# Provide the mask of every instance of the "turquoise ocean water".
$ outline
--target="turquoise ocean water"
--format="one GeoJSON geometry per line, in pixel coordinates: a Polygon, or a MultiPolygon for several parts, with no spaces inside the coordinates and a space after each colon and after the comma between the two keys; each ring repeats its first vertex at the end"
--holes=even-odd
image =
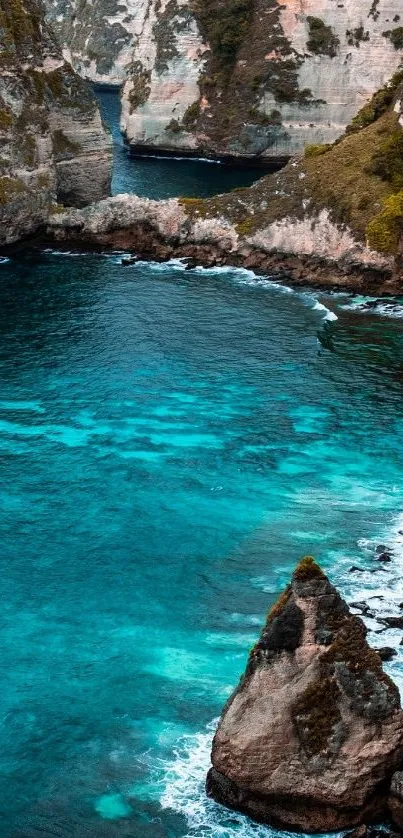
{"type": "MultiPolygon", "coordinates": [[[[355,310],[360,300],[295,292],[245,271],[184,269],[179,262],[121,267],[119,254],[81,255],[28,251],[0,264],[0,542],[1,548],[0,835],[4,838],[268,838],[274,833],[206,800],[203,788],[214,722],[243,669],[266,612],[301,555],[313,552],[347,596],[378,595],[403,599],[400,579],[403,443],[403,320],[355,310]],[[391,570],[350,575],[349,566],[373,567],[372,547],[384,539],[395,544],[396,558],[391,570]]],[[[382,640],[398,644],[401,637],[390,632],[382,640]]],[[[400,659],[389,668],[400,679],[400,659]]]]}

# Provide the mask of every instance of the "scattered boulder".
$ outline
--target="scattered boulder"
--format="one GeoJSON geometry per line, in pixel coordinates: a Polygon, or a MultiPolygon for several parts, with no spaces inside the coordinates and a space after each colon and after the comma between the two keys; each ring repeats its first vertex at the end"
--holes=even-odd
{"type": "Polygon", "coordinates": [[[397,687],[383,671],[380,656],[367,645],[365,627],[360,617],[351,614],[347,605],[312,558],[307,557],[297,566],[290,584],[270,612],[259,640],[251,651],[244,676],[224,709],[213,743],[211,768],[207,778],[207,794],[220,803],[243,812],[257,820],[277,827],[308,832],[325,832],[351,828],[378,817],[385,809],[390,779],[403,760],[403,719],[397,687]]]}
{"type": "Polygon", "coordinates": [[[392,647],[381,647],[374,650],[376,651],[383,662],[391,661],[397,654],[397,650],[392,647]]]}
{"type": "Polygon", "coordinates": [[[360,611],[362,615],[371,618],[375,618],[375,613],[370,608],[368,604],[363,601],[353,602],[349,604],[349,607],[355,610],[360,611]]]}
{"type": "Polygon", "coordinates": [[[392,558],[391,554],[385,551],[380,554],[376,556],[376,561],[386,563],[392,562],[392,558]]]}
{"type": "Polygon", "coordinates": [[[403,629],[403,616],[387,616],[382,618],[378,618],[378,622],[382,622],[387,626],[392,628],[396,628],[403,629]]]}

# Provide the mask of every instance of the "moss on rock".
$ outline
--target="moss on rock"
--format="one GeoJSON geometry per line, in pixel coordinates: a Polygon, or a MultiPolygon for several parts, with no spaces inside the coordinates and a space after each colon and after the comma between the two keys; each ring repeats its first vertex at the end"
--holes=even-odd
{"type": "Polygon", "coordinates": [[[27,191],[25,186],[20,179],[7,176],[0,177],[0,204],[2,207],[27,191]]]}
{"type": "Polygon", "coordinates": [[[330,144],[308,144],[305,148],[304,155],[305,153],[305,157],[317,157],[327,153],[326,152],[333,146],[330,144]]]}
{"type": "Polygon", "coordinates": [[[340,745],[340,738],[335,735],[342,721],[339,706],[341,691],[334,677],[319,678],[307,687],[293,707],[293,719],[299,739],[306,753],[310,757],[323,753],[329,756],[336,746],[340,745]]]}
{"type": "Polygon", "coordinates": [[[366,127],[372,124],[388,111],[392,104],[397,91],[403,80],[403,68],[396,72],[386,85],[374,94],[370,101],[363,106],[347,128],[345,133],[350,133],[361,130],[366,127]]]}
{"type": "Polygon", "coordinates": [[[381,211],[370,220],[367,226],[366,230],[369,246],[382,253],[393,254],[397,256],[401,253],[401,240],[403,233],[403,189],[383,200],[381,211]]]}
{"type": "Polygon", "coordinates": [[[313,557],[309,556],[305,556],[299,563],[294,571],[293,580],[304,581],[308,581],[316,579],[322,580],[326,578],[322,570],[313,557]]]}

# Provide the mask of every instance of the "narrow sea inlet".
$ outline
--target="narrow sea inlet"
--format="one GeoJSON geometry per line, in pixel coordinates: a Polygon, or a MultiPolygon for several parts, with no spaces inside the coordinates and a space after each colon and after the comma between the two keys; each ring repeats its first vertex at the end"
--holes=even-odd
{"type": "MultiPolygon", "coordinates": [[[[246,271],[185,269],[180,262],[122,267],[120,254],[83,254],[30,250],[0,264],[0,364],[1,552],[0,833],[3,838],[66,838],[268,838],[276,833],[206,800],[204,787],[214,722],[241,674],[268,607],[282,589],[300,556],[312,552],[350,601],[369,596],[401,601],[403,488],[403,323],[399,301],[387,317],[379,308],[365,310],[364,300],[297,292],[246,271]],[[384,569],[372,559],[378,543],[394,547],[394,560],[384,569]],[[351,566],[369,570],[350,574],[351,566]]],[[[401,630],[384,632],[381,643],[399,647],[401,630]]],[[[401,656],[387,666],[397,682],[403,683],[401,656]]]]}

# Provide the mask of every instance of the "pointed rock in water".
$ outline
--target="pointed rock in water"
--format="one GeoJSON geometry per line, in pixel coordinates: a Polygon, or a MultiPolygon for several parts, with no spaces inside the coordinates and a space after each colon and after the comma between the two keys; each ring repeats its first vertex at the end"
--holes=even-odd
{"type": "Polygon", "coordinates": [[[296,568],[291,583],[270,612],[259,640],[251,652],[244,676],[225,708],[213,741],[212,766],[207,779],[207,793],[222,804],[244,812],[256,820],[284,828],[309,832],[324,832],[350,828],[372,820],[384,810],[392,774],[403,760],[403,717],[397,687],[383,671],[380,656],[367,645],[365,627],[360,617],[351,615],[347,605],[312,558],[306,557],[296,568]]]}

